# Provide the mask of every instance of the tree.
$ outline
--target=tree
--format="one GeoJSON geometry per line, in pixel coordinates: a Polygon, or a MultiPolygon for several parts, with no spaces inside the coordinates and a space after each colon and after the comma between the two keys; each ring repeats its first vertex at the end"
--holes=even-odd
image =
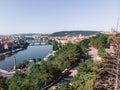
{"type": "Polygon", "coordinates": [[[103,59],[109,57],[111,55],[104,50],[106,49],[100,48],[98,51],[99,56],[103,58],[103,59]]]}
{"type": "Polygon", "coordinates": [[[52,46],[53,44],[53,49],[54,51],[59,50],[58,43],[55,41],[53,41],[53,42],[52,46]]]}
{"type": "Polygon", "coordinates": [[[85,53],[89,50],[87,50],[89,46],[90,40],[91,39],[86,39],[82,40],[79,44],[78,42],[78,46],[82,48],[83,52],[85,53]]]}
{"type": "Polygon", "coordinates": [[[20,90],[36,90],[35,87],[35,81],[34,83],[31,79],[27,79],[22,83],[21,88],[20,90]]]}
{"type": "Polygon", "coordinates": [[[102,66],[101,62],[93,62],[92,60],[88,60],[86,61],[80,64],[82,65],[79,66],[78,73],[75,77],[74,76],[71,82],[71,87],[72,85],[73,90],[93,90],[94,87],[93,86],[94,82],[98,76],[98,72],[101,70],[102,66]]]}
{"type": "Polygon", "coordinates": [[[26,78],[27,77],[26,74],[20,72],[16,72],[16,73],[12,78],[7,81],[7,83],[9,86],[9,90],[21,90],[21,86],[24,81],[26,78]]]}
{"type": "Polygon", "coordinates": [[[18,67],[16,68],[22,69],[28,66],[29,62],[30,61],[25,61],[27,60],[24,61],[16,66],[18,67]]]}
{"type": "Polygon", "coordinates": [[[90,45],[97,49],[104,48],[109,48],[110,47],[110,43],[108,41],[108,37],[110,36],[103,34],[97,34],[96,36],[91,38],[90,41],[90,45]]]}
{"type": "Polygon", "coordinates": [[[6,83],[6,79],[8,78],[4,78],[4,77],[0,75],[0,90],[7,90],[8,89],[8,85],[6,83]]]}
{"type": "Polygon", "coordinates": [[[64,83],[56,90],[73,90],[73,89],[69,84],[65,83],[64,83]]]}

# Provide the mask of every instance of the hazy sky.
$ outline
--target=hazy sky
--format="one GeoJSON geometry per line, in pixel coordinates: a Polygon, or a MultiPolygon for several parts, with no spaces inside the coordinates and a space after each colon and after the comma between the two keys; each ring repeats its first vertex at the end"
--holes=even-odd
{"type": "Polygon", "coordinates": [[[69,30],[104,30],[102,31],[110,30],[111,27],[115,27],[116,25],[117,19],[119,15],[120,18],[120,0],[0,0],[0,34],[4,34],[21,33],[50,33],[58,31],[69,30]]]}

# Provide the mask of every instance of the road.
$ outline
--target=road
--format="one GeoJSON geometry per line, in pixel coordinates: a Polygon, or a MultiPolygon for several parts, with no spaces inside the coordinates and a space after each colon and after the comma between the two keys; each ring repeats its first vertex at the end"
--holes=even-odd
{"type": "Polygon", "coordinates": [[[15,73],[15,71],[8,72],[8,71],[0,69],[0,74],[4,77],[11,78],[15,73]]]}

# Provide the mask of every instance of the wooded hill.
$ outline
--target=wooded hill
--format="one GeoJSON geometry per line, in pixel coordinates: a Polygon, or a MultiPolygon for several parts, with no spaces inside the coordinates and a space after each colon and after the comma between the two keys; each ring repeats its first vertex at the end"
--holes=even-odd
{"type": "Polygon", "coordinates": [[[92,31],[84,30],[81,30],[77,31],[65,31],[55,32],[48,36],[68,36],[81,35],[79,34],[87,36],[95,34],[101,32],[99,31],[92,31]]]}

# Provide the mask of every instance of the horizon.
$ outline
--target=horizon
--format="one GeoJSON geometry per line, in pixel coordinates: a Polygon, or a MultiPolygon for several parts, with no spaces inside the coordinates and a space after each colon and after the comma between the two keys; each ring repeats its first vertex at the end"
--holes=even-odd
{"type": "Polygon", "coordinates": [[[117,19],[120,15],[120,13],[119,8],[120,10],[119,0],[110,1],[108,0],[103,0],[99,1],[93,0],[92,2],[88,0],[83,1],[81,0],[72,1],[74,0],[68,0],[64,1],[64,0],[57,1],[53,0],[49,1],[50,0],[43,1],[35,0],[37,1],[27,0],[22,0],[18,1],[14,0],[8,1],[10,0],[1,0],[0,3],[0,13],[1,11],[0,18],[0,34],[4,35],[9,34],[31,33],[50,33],[62,31],[79,30],[87,30],[106,31],[110,31],[112,27],[113,28],[116,28],[117,20],[117,19]]]}
{"type": "Polygon", "coordinates": [[[64,30],[62,31],[57,31],[50,33],[38,33],[40,32],[36,33],[38,32],[34,33],[28,33],[30,32],[26,33],[28,32],[24,33],[19,33],[7,34],[0,34],[1,35],[9,35],[22,34],[51,34],[59,32],[69,32],[76,31],[74,32],[79,31],[87,32],[88,31],[88,32],[91,31],[104,32],[104,31],[93,30],[64,30]]]}

